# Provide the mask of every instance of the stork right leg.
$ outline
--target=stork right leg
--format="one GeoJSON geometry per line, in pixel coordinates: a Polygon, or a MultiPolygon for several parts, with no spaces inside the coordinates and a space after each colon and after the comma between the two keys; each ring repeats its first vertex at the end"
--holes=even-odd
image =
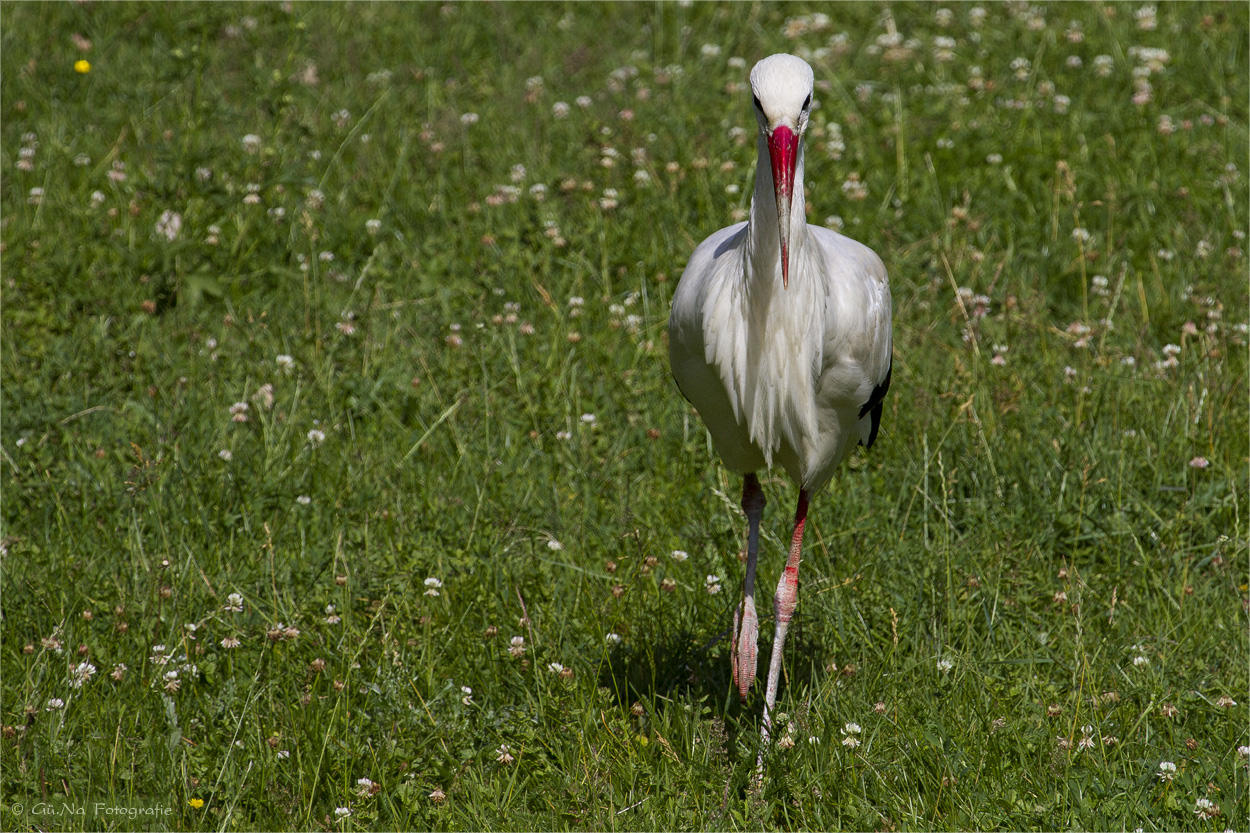
{"type": "Polygon", "coordinates": [[[760,522],[766,499],[755,474],[749,473],[744,476],[742,507],[748,519],[748,534],[746,572],[743,587],[743,598],[734,616],[734,644],[732,650],[733,677],[741,698],[745,699],[756,674],[758,650],[758,621],[754,599],[754,587],[760,522]]]}

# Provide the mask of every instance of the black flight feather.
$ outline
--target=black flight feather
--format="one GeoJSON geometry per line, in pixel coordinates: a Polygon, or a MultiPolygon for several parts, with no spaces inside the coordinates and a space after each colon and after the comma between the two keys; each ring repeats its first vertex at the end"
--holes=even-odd
{"type": "Polygon", "coordinates": [[[866,448],[870,448],[877,437],[883,410],[883,402],[890,386],[892,370],[892,358],[883,381],[875,386],[868,401],[863,405],[859,412],[860,419],[871,412],[871,428],[867,442],[860,441],[866,448]]]}

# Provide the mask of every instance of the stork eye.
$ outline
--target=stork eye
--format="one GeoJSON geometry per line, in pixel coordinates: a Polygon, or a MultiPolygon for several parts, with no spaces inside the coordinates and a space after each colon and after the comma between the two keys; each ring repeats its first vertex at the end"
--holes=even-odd
{"type": "Polygon", "coordinates": [[[762,106],[757,96],[753,95],[752,101],[754,106],[756,110],[760,111],[762,114],[762,106]]]}
{"type": "Polygon", "coordinates": [[[811,106],[812,100],[812,95],[809,93],[803,105],[803,110],[807,110],[811,106]]]}

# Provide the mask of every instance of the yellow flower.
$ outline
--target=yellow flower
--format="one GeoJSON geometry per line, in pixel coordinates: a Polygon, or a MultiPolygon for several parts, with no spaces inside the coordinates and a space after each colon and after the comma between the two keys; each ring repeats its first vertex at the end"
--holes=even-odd
{"type": "Polygon", "coordinates": [[[195,809],[201,809],[204,805],[204,801],[198,798],[194,798],[189,801],[190,806],[195,809]]]}
{"type": "Polygon", "coordinates": [[[80,59],[74,63],[74,71],[80,74],[87,74],[91,69],[91,65],[86,59],[80,59]]]}

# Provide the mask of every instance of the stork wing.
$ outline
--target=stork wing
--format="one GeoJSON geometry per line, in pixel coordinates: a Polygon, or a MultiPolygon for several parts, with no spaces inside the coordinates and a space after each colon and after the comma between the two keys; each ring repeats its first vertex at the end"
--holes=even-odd
{"type": "Polygon", "coordinates": [[[871,415],[871,426],[869,435],[866,442],[860,441],[866,448],[870,449],[877,436],[883,411],[883,403],[890,386],[892,370],[892,355],[887,369],[885,378],[875,386],[868,400],[860,409],[859,415],[861,419],[866,415],[871,415]]]}

